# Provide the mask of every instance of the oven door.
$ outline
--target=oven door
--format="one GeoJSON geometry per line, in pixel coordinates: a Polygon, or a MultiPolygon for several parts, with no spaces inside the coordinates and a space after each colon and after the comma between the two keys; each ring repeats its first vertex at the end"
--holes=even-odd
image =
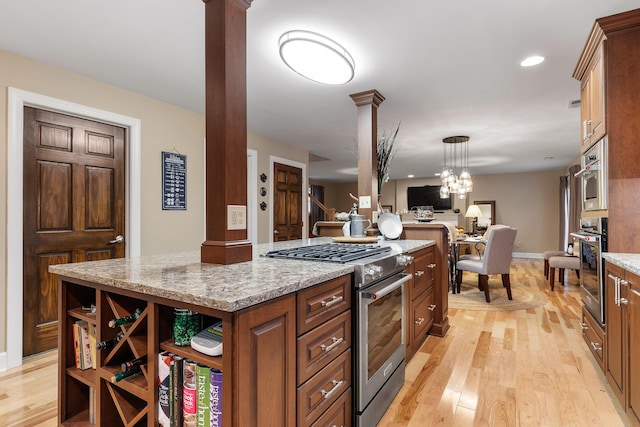
{"type": "Polygon", "coordinates": [[[588,241],[580,239],[580,272],[581,298],[585,306],[589,311],[602,326],[605,322],[604,311],[604,291],[602,274],[603,270],[603,263],[601,253],[600,241],[588,241]]]}
{"type": "Polygon", "coordinates": [[[357,403],[359,411],[363,411],[379,390],[383,387],[387,380],[403,362],[406,351],[405,347],[404,292],[404,285],[412,276],[400,273],[368,287],[356,291],[358,316],[357,323],[358,332],[357,337],[358,344],[356,360],[356,374],[358,378],[357,403]]]}

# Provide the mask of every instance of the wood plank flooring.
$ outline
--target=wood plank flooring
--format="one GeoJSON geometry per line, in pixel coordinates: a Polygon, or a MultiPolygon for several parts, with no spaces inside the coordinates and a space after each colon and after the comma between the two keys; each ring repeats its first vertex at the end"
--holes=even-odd
{"type": "MultiPolygon", "coordinates": [[[[380,423],[378,427],[417,426],[596,426],[611,427],[628,425],[603,376],[582,340],[580,327],[581,311],[577,279],[573,271],[568,274],[568,286],[556,285],[555,291],[551,292],[542,275],[542,260],[514,259],[512,266],[512,282],[517,280],[546,292],[550,303],[530,310],[489,312],[449,310],[451,328],[445,338],[430,337],[407,365],[405,384],[380,423]]],[[[26,360],[22,366],[0,374],[0,426],[55,426],[57,409],[57,352],[53,351],[26,360]]]]}

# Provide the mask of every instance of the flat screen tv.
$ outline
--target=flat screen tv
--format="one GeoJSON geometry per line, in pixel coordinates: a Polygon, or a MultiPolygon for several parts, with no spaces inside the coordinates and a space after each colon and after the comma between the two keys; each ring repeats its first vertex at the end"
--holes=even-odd
{"type": "Polygon", "coordinates": [[[407,205],[409,209],[419,206],[433,206],[434,211],[441,211],[450,210],[452,207],[452,201],[451,197],[443,199],[439,196],[440,185],[427,185],[420,187],[407,187],[407,205]]]}

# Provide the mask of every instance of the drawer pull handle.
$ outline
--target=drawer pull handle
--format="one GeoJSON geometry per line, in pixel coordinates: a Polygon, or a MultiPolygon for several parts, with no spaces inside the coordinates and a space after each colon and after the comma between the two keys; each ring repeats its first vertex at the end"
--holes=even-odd
{"type": "Polygon", "coordinates": [[[320,391],[324,399],[330,399],[332,395],[336,393],[344,382],[343,380],[338,381],[334,380],[332,380],[333,386],[333,388],[329,391],[328,392],[323,389],[320,391]]]}
{"type": "Polygon", "coordinates": [[[580,323],[581,328],[582,330],[586,330],[589,329],[587,324],[585,323],[580,323]]]}
{"type": "Polygon", "coordinates": [[[628,299],[624,298],[620,298],[619,301],[620,304],[624,304],[627,305],[628,303],[628,299]]]}
{"type": "Polygon", "coordinates": [[[435,263],[432,263],[428,265],[428,268],[433,269],[437,266],[436,265],[435,263]]]}
{"type": "Polygon", "coordinates": [[[333,343],[329,345],[328,346],[323,344],[320,346],[322,350],[326,352],[330,352],[332,350],[337,346],[345,340],[341,337],[341,338],[332,337],[332,339],[333,343]]]}
{"type": "Polygon", "coordinates": [[[334,295],[330,301],[322,301],[321,304],[324,307],[329,307],[343,301],[343,297],[334,295]]]}
{"type": "Polygon", "coordinates": [[[417,276],[421,276],[424,275],[424,271],[419,270],[415,272],[416,277],[417,276]]]}
{"type": "Polygon", "coordinates": [[[602,350],[602,346],[600,344],[593,342],[591,342],[591,345],[594,351],[600,351],[602,350]]]}
{"type": "Polygon", "coordinates": [[[425,319],[421,317],[419,317],[416,321],[415,319],[415,324],[420,325],[422,324],[425,319]]]}
{"type": "Polygon", "coordinates": [[[434,311],[436,307],[436,305],[435,304],[431,304],[428,308],[430,311],[434,311]]]}

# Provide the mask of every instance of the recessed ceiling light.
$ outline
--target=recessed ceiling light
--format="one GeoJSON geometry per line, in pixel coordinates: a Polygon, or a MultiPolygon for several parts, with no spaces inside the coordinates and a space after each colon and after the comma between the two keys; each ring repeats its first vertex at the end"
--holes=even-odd
{"type": "Polygon", "coordinates": [[[544,160],[551,160],[555,157],[551,156],[548,156],[544,157],[544,160]]]}
{"type": "Polygon", "coordinates": [[[279,40],[279,46],[280,56],[287,66],[300,75],[314,81],[327,84],[345,84],[354,78],[355,63],[348,51],[336,42],[320,34],[302,30],[294,30],[284,33],[279,40]]]}
{"type": "Polygon", "coordinates": [[[527,67],[537,65],[543,62],[545,58],[541,56],[532,56],[523,60],[520,64],[523,67],[527,67]]]}
{"type": "Polygon", "coordinates": [[[414,175],[412,174],[410,174],[406,177],[410,178],[414,178],[414,175]]]}

